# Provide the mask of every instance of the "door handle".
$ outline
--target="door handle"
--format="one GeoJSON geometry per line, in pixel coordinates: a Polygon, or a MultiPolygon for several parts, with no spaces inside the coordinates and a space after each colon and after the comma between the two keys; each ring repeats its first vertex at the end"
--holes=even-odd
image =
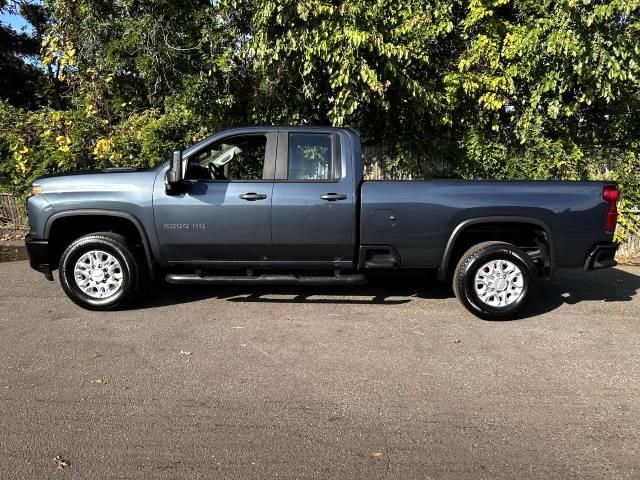
{"type": "Polygon", "coordinates": [[[267,195],[252,192],[248,193],[242,194],[238,197],[244,200],[250,201],[263,200],[267,198],[267,195]]]}
{"type": "Polygon", "coordinates": [[[322,200],[331,201],[344,200],[348,198],[346,194],[330,193],[326,193],[328,194],[321,195],[320,197],[322,200]]]}

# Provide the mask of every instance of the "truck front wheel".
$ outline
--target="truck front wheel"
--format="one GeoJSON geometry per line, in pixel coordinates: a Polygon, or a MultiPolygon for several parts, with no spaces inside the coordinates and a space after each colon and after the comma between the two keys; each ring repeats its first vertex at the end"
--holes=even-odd
{"type": "Polygon", "coordinates": [[[132,249],[127,243],[125,238],[121,235],[109,232],[100,232],[83,236],[73,241],[62,254],[59,264],[59,273],[60,281],[65,292],[70,299],[81,307],[93,310],[112,310],[124,307],[135,297],[139,290],[139,266],[132,249]]]}
{"type": "Polygon", "coordinates": [[[463,254],[455,270],[453,280],[453,290],[459,301],[473,314],[484,319],[507,319],[514,318],[534,300],[540,287],[540,278],[535,265],[529,255],[521,249],[511,244],[502,242],[486,242],[476,245],[463,254]]]}

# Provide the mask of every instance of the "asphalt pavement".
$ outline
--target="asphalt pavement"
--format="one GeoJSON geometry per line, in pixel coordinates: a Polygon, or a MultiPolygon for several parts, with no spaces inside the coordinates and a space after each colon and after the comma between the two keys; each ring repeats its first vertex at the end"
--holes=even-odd
{"type": "Polygon", "coordinates": [[[384,274],[367,285],[353,288],[282,288],[154,286],[140,305],[128,311],[101,313],[82,310],[66,299],[57,280],[51,284],[22,261],[0,264],[0,479],[251,479],[255,478],[406,479],[542,479],[640,479],[640,269],[627,267],[597,272],[562,272],[545,284],[537,303],[524,319],[506,322],[484,322],[467,313],[447,289],[424,271],[405,276],[384,274]]]}

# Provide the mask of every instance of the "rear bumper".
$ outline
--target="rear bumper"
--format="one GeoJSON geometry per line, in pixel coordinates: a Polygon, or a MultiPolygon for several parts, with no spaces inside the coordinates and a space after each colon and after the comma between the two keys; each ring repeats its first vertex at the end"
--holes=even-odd
{"type": "Polygon", "coordinates": [[[608,242],[595,245],[590,251],[585,260],[584,269],[588,271],[592,270],[614,267],[617,263],[614,258],[619,245],[613,242],[608,242]]]}
{"type": "Polygon", "coordinates": [[[29,257],[30,265],[33,269],[43,273],[48,280],[53,280],[52,271],[49,259],[49,246],[47,240],[33,240],[30,235],[27,235],[25,239],[25,243],[27,251],[29,257]]]}

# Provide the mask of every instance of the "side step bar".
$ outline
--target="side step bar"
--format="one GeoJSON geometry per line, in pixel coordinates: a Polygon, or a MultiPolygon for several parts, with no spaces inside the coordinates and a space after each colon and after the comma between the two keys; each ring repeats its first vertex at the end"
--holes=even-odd
{"type": "Polygon", "coordinates": [[[265,274],[257,276],[202,276],[195,274],[169,274],[165,277],[167,282],[173,284],[205,284],[216,285],[233,284],[256,285],[359,285],[367,282],[367,276],[363,274],[355,274],[328,276],[298,276],[286,274],[265,274]]]}

